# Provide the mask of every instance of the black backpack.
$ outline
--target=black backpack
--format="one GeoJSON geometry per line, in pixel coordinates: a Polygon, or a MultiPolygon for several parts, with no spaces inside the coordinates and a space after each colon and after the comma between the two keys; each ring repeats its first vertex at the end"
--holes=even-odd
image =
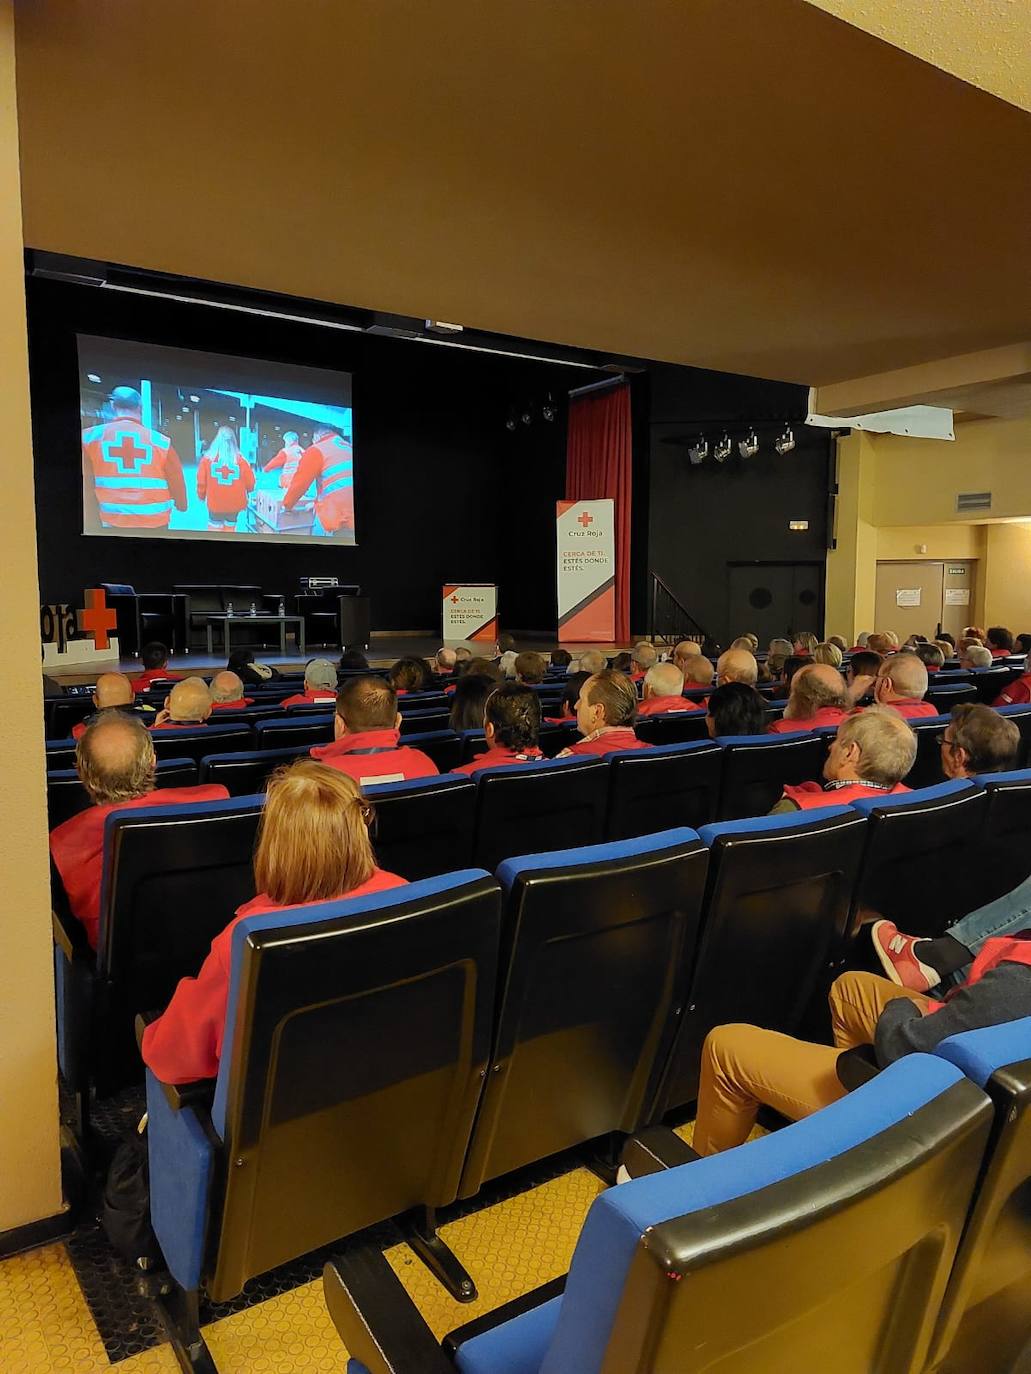
{"type": "Polygon", "coordinates": [[[135,1133],[119,1145],[113,1157],[106,1177],[100,1213],[100,1222],[109,1242],[119,1254],[139,1269],[148,1270],[163,1266],[163,1257],[151,1224],[150,1212],[149,1165],[146,1137],[135,1133]]]}

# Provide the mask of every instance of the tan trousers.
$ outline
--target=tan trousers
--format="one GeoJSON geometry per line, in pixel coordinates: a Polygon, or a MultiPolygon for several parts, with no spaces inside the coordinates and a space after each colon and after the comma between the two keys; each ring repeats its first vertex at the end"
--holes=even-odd
{"type": "Polygon", "coordinates": [[[929,999],[874,974],[851,971],[840,976],[831,987],[829,998],[833,1027],[834,1047],[814,1044],[746,1024],[723,1025],[710,1032],[703,1046],[700,1087],[693,1145],[698,1154],[713,1154],[743,1143],[754,1125],[759,1106],[766,1104],[795,1121],[846,1095],[835,1073],[839,1051],[873,1042],[875,1025],[885,1004],[895,998],[906,997],[925,1010],[929,999]]]}

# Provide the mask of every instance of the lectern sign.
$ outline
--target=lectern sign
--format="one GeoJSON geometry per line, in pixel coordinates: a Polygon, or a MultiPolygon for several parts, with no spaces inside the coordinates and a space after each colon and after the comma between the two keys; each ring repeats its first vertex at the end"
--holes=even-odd
{"type": "Polygon", "coordinates": [[[472,641],[497,641],[497,586],[492,584],[445,584],[442,590],[442,635],[445,643],[472,641]]]}
{"type": "Polygon", "coordinates": [[[558,638],[564,642],[612,642],[614,633],[615,582],[614,503],[611,499],[575,502],[561,501],[557,502],[557,550],[558,638]]]}

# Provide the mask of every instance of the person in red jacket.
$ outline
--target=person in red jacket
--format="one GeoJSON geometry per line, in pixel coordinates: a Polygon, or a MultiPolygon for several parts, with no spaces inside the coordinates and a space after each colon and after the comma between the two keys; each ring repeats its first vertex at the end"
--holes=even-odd
{"type": "Polygon", "coordinates": [[[188,501],[180,459],[168,437],[143,424],[141,394],[132,387],[120,386],[113,390],[108,400],[114,418],[83,431],[82,448],[87,500],[95,503],[97,522],[102,528],[168,530],[172,509],[187,511],[188,501]]]}
{"type": "Polygon", "coordinates": [[[283,446],[271,460],[264,467],[263,472],[280,471],[279,484],[282,489],[288,488],[296,472],[304,453],[299,441],[299,436],[296,431],[290,430],[283,434],[283,446]]]}
{"type": "Polygon", "coordinates": [[[850,700],[854,702],[865,696],[872,686],[875,703],[890,708],[905,719],[937,716],[938,711],[931,703],[923,700],[928,688],[927,668],[915,654],[900,651],[884,659],[874,679],[861,676],[855,678],[849,689],[850,700]]]}
{"type": "Polygon", "coordinates": [[[336,667],[330,660],[320,658],[311,660],[306,665],[303,692],[294,694],[284,699],[280,704],[284,708],[319,704],[323,703],[328,706],[336,702],[338,676],[336,667]]]}
{"type": "Polygon", "coordinates": [[[673,661],[655,664],[647,670],[643,680],[642,699],[638,706],[638,716],[664,715],[672,713],[679,714],[702,709],[702,702],[684,698],[684,674],[673,661]]]}
{"type": "Polygon", "coordinates": [[[638,703],[635,685],[626,675],[607,669],[588,678],[582,685],[577,703],[577,727],[583,738],[573,745],[561,751],[557,757],[582,756],[603,756],[614,752],[652,747],[637,738],[633,728],[638,703]]]}
{"type": "Polygon", "coordinates": [[[254,862],[254,876],[258,895],[238,908],[224,930],[216,937],[197,977],[182,978],[165,1012],[145,1029],[141,1057],[159,1080],[173,1085],[216,1076],[221,1056],[230,978],[233,928],[246,917],[346,898],[356,898],[406,885],[406,879],[377,868],[368,831],[373,812],[352,778],[308,760],[300,760],[277,771],[269,781],[254,862]]]}
{"type": "Polygon", "coordinates": [[[216,674],[212,679],[210,689],[212,711],[228,709],[239,710],[252,705],[254,699],[244,696],[243,680],[234,672],[225,670],[216,674]]]}
{"type": "Polygon", "coordinates": [[[893,795],[910,791],[901,781],[911,770],[915,761],[917,745],[915,734],[905,721],[887,707],[872,706],[860,713],[848,715],[840,724],[823,768],[824,785],[814,781],[785,786],[782,797],[769,813],[776,814],[841,805],[858,799],[881,795],[893,795]]]}
{"type": "Polygon", "coordinates": [[[130,680],[134,693],[141,693],[147,691],[155,681],[178,680],[182,675],[168,669],[169,650],[162,642],[152,641],[143,646],[140,653],[143,671],[130,680]]]}
{"type": "Polygon", "coordinates": [[[642,641],[635,645],[631,653],[630,672],[630,680],[636,684],[642,684],[648,671],[658,660],[658,654],[654,646],[648,642],[642,641]]]}
{"type": "Polygon", "coordinates": [[[104,822],[112,812],[141,807],[227,799],[229,794],[224,786],[208,784],[155,791],[156,762],[152,740],[146,728],[135,717],[116,709],[100,716],[90,724],[76,746],[76,769],[93,805],[57,826],[50,834],[50,851],[64,887],[71,910],[85,928],[91,947],[96,949],[99,929],[104,822]]]}
{"type": "MultiPolygon", "coordinates": [[[[153,709],[145,706],[135,707],[132,685],[124,674],[114,672],[99,674],[92,696],[93,702],[98,712],[113,709],[119,709],[139,717],[148,711],[153,717],[153,709]]],[[[88,721],[81,721],[72,727],[71,737],[77,740],[84,735],[88,727],[88,721]]]]}
{"type": "Polygon", "coordinates": [[[541,760],[543,756],[538,744],[541,716],[539,697],[530,688],[518,683],[507,683],[494,689],[487,698],[484,710],[484,727],[487,749],[471,761],[451,771],[471,776],[484,769],[522,764],[541,760]]]}
{"type": "Polygon", "coordinates": [[[1026,672],[1017,679],[1009,684],[999,695],[992,704],[995,709],[1006,705],[1025,704],[1031,703],[1031,672],[1026,672]]]}
{"type": "Polygon", "coordinates": [[[294,475],[284,494],[282,503],[285,510],[291,510],[314,482],[317,489],[315,506],[316,518],[311,532],[316,535],[341,536],[346,542],[354,542],[353,456],[351,444],[333,427],[319,424],[314,432],[312,445],[305,451],[294,475]]]}
{"type": "Polygon", "coordinates": [[[1001,626],[988,627],[987,633],[986,644],[992,655],[993,659],[1002,659],[1014,654],[1014,636],[1008,628],[1001,626]]]}
{"type": "Polygon", "coordinates": [[[251,465],[241,452],[235,431],[224,424],[217,430],[214,440],[199,464],[197,472],[197,494],[208,506],[208,530],[234,530],[239,516],[246,507],[248,495],[254,488],[255,478],[251,465]]]}
{"type": "Polygon", "coordinates": [[[397,697],[393,688],[381,678],[371,676],[352,678],[344,683],[337,696],[333,743],[312,748],[310,752],[312,758],[352,777],[362,785],[402,781],[438,775],[438,769],[431,759],[420,751],[399,744],[401,717],[397,710],[397,697]]]}
{"type": "Polygon", "coordinates": [[[838,726],[850,708],[844,680],[838,670],[829,665],[814,663],[799,669],[792,680],[788,702],[782,719],[774,722],[768,728],[769,733],[781,734],[811,731],[822,726],[838,726]]]}
{"type": "Polygon", "coordinates": [[[168,730],[199,727],[206,724],[211,714],[212,706],[210,691],[206,682],[197,675],[183,679],[174,685],[166,700],[165,707],[157,714],[151,730],[168,730]]]}

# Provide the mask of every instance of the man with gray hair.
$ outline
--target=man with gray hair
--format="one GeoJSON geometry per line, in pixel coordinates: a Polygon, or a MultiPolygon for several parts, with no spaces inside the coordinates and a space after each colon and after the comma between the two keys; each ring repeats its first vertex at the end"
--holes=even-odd
{"type": "Polygon", "coordinates": [[[165,707],[158,713],[152,728],[158,730],[194,727],[206,724],[212,709],[212,700],[208,685],[201,677],[193,676],[177,682],[166,699],[165,707]]]}
{"type": "Polygon", "coordinates": [[[701,645],[694,640],[686,640],[678,643],[673,652],[672,660],[683,671],[686,663],[689,658],[701,655],[701,645]]]}
{"type": "Polygon", "coordinates": [[[970,644],[964,648],[960,656],[960,667],[967,671],[993,667],[994,661],[991,651],[987,647],[976,644],[970,644]]]}
{"type": "Polygon", "coordinates": [[[938,711],[931,703],[923,700],[928,688],[928,677],[926,667],[916,655],[911,653],[897,653],[888,657],[882,664],[874,684],[874,696],[876,704],[889,707],[905,719],[937,716],[938,711]]]}
{"type": "Polygon", "coordinates": [[[306,665],[304,681],[304,691],[286,698],[281,704],[283,708],[317,704],[322,704],[335,706],[337,694],[337,670],[335,665],[327,659],[317,658],[312,660],[306,665]]]}
{"type": "Polygon", "coordinates": [[[244,696],[243,682],[239,675],[231,671],[225,670],[216,674],[211,681],[210,690],[212,710],[227,709],[241,709],[253,704],[253,699],[244,696]]]}
{"type": "Polygon", "coordinates": [[[717,663],[717,685],[722,686],[732,682],[740,682],[755,687],[758,677],[758,666],[753,654],[747,650],[731,648],[722,654],[717,663]]]}
{"type": "Polygon", "coordinates": [[[684,677],[679,667],[672,662],[654,664],[645,675],[643,683],[643,698],[638,708],[638,716],[647,716],[685,712],[700,709],[699,704],[683,697],[684,677]]]}
{"type": "Polygon", "coordinates": [[[50,850],[73,914],[84,924],[91,948],[97,948],[105,818],[112,812],[137,807],[228,799],[225,786],[210,784],[156,790],[156,763],[152,737],[140,720],[118,709],[104,712],[91,722],[76,746],[76,770],[92,804],[51,831],[50,850]]]}
{"type": "Polygon", "coordinates": [[[437,674],[443,676],[453,674],[457,658],[456,650],[446,647],[442,647],[436,652],[434,667],[437,674]]]}
{"type": "Polygon", "coordinates": [[[642,641],[635,645],[631,653],[631,680],[637,683],[643,682],[646,672],[658,661],[658,653],[652,644],[642,641]]]}
{"type": "Polygon", "coordinates": [[[791,640],[782,637],[778,637],[771,640],[769,644],[768,653],[768,657],[775,657],[785,660],[793,655],[794,647],[791,640]]]}
{"type": "Polygon", "coordinates": [[[605,671],[608,666],[607,657],[598,649],[588,649],[580,655],[578,671],[588,673],[592,675],[605,671]]]}
{"type": "Polygon", "coordinates": [[[893,795],[910,791],[901,781],[912,769],[916,756],[917,738],[909,724],[888,706],[873,706],[847,717],[840,723],[823,768],[824,784],[809,782],[785,786],[782,797],[769,814],[775,814],[840,805],[877,795],[893,795]]]}

